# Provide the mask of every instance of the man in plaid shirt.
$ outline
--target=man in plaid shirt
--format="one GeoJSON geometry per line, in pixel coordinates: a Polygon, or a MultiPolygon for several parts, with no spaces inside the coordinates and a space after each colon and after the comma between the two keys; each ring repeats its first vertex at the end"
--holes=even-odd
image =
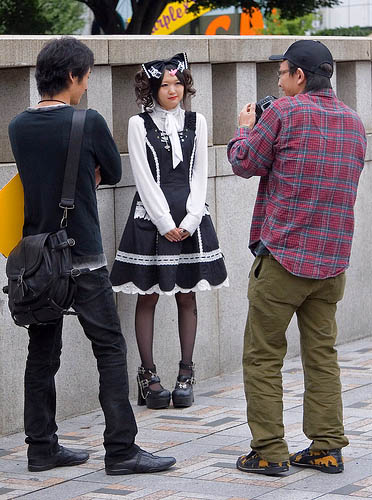
{"type": "Polygon", "coordinates": [[[250,248],[256,257],[251,270],[248,290],[249,308],[245,337],[243,363],[248,423],[252,432],[251,453],[239,457],[236,466],[242,471],[272,474],[288,471],[289,464],[314,468],[326,473],[338,473],[344,470],[341,448],[348,444],[343,425],[340,376],[335,345],[337,330],[335,318],[337,302],[342,299],[345,285],[345,270],[349,264],[354,225],[354,206],[359,178],[364,162],[366,139],[363,125],[357,114],[338,99],[332,89],[330,79],[333,72],[333,57],[322,43],[311,40],[300,40],[291,45],[284,55],[269,57],[280,62],[278,85],[287,96],[274,101],[256,124],[255,103],[246,104],[239,116],[239,126],[228,146],[228,157],[235,174],[246,178],[261,176],[251,227],[250,248]],[[303,428],[305,434],[312,442],[309,448],[290,455],[284,437],[281,369],[286,351],[286,329],[295,312],[301,336],[301,349],[305,382],[303,428]]]}

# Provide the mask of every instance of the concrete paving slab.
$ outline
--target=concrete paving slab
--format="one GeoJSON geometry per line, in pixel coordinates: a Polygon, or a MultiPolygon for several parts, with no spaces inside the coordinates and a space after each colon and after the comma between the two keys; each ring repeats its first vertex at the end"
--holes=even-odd
{"type": "MultiPolygon", "coordinates": [[[[251,437],[245,414],[245,403],[241,372],[203,381],[195,387],[195,405],[183,410],[171,409],[155,411],[133,405],[139,428],[137,443],[145,449],[163,456],[176,456],[177,465],[164,473],[144,475],[106,476],[104,469],[104,449],[102,445],[104,418],[100,410],[59,422],[59,440],[64,446],[90,451],[90,460],[81,466],[54,469],[37,474],[27,471],[26,447],[23,432],[0,438],[0,499],[26,498],[33,500],[106,500],[118,498],[156,500],[166,499],[241,500],[255,499],[296,500],[344,500],[348,498],[372,498],[372,428],[371,405],[372,343],[369,339],[338,346],[344,379],[345,431],[350,440],[350,445],[344,449],[345,473],[335,475],[323,474],[315,470],[291,467],[289,472],[280,476],[268,476],[244,473],[234,468],[237,457],[249,451],[251,437]]],[[[294,451],[306,448],[310,444],[302,432],[302,407],[303,379],[300,358],[286,360],[283,370],[284,402],[284,419],[289,450],[294,451]]]]}
{"type": "Polygon", "coordinates": [[[32,493],[27,494],[27,500],[50,500],[54,499],[63,500],[70,500],[77,497],[79,495],[96,490],[103,489],[105,486],[105,484],[99,485],[96,483],[90,483],[79,481],[67,481],[54,486],[53,496],[51,498],[51,493],[49,488],[38,489],[38,490],[32,493]]]}
{"type": "MultiPolygon", "coordinates": [[[[282,489],[264,494],[255,498],[262,500],[300,500],[299,493],[298,491],[286,488],[282,488],[282,489]]],[[[301,500],[311,500],[319,498],[319,492],[303,491],[305,492],[301,492],[301,500]]]]}
{"type": "Polygon", "coordinates": [[[362,480],[370,478],[372,471],[372,461],[364,458],[361,460],[357,459],[349,462],[345,465],[345,472],[341,474],[317,474],[316,482],[312,477],[299,481],[292,485],[293,488],[297,490],[312,490],[324,493],[332,493],[336,490],[362,480]]]}
{"type": "Polygon", "coordinates": [[[241,443],[241,438],[236,436],[226,436],[219,432],[219,433],[214,434],[202,437],[197,440],[197,444],[204,445],[212,444],[216,447],[233,445],[237,443],[241,443]]]}
{"type": "MultiPolygon", "coordinates": [[[[163,478],[156,475],[157,476],[143,476],[142,485],[154,488],[156,486],[174,490],[180,492],[195,493],[208,491],[208,493],[212,498],[216,495],[231,499],[232,495],[242,498],[253,498],[268,491],[273,488],[266,485],[259,486],[255,485],[249,485],[249,489],[246,484],[240,484],[234,481],[233,482],[229,481],[224,482],[214,479],[216,480],[206,482],[200,479],[187,479],[179,477],[167,477],[166,482],[163,478]],[[233,492],[232,491],[232,484],[233,486],[233,492]]],[[[127,483],[134,485],[136,480],[134,479],[127,483]]]]}
{"type": "Polygon", "coordinates": [[[322,495],[318,497],[321,500],[340,500],[353,499],[358,498],[358,497],[346,495],[336,494],[325,494],[327,495],[322,495]]]}

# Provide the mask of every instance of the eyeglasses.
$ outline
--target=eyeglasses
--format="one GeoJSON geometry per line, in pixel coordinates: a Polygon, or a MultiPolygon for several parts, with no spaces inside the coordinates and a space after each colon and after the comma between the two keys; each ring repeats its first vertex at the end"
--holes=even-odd
{"type": "Polygon", "coordinates": [[[279,80],[283,74],[288,73],[289,73],[290,70],[288,69],[284,70],[281,70],[277,71],[277,76],[279,80]]]}

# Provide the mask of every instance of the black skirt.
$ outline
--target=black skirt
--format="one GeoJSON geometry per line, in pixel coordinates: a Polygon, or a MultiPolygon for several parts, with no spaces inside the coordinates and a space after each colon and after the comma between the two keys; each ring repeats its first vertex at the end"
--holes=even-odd
{"type": "Polygon", "coordinates": [[[149,219],[137,194],[134,199],[131,210],[115,260],[111,275],[111,279],[114,290],[132,294],[137,293],[143,294],[148,293],[169,294],[201,290],[208,290],[228,285],[227,275],[223,256],[218,244],[217,237],[207,208],[199,226],[193,235],[180,242],[169,242],[165,237],[160,235],[154,225],[149,219]]]}
{"type": "MultiPolygon", "coordinates": [[[[227,272],[207,204],[200,224],[193,235],[180,242],[169,242],[165,237],[160,235],[156,227],[151,221],[137,192],[136,193],[114,263],[110,278],[112,282],[114,291],[120,291],[131,294],[137,293],[144,294],[154,293],[171,295],[180,292],[187,293],[191,291],[206,290],[228,286],[227,272]]],[[[195,128],[196,120],[195,113],[185,113],[185,129],[180,133],[183,161],[174,170],[172,164],[172,155],[167,142],[147,113],[141,115],[145,121],[148,142],[147,151],[148,162],[155,180],[160,186],[168,203],[171,215],[177,227],[186,215],[186,205],[190,190],[195,144],[195,128]]]]}

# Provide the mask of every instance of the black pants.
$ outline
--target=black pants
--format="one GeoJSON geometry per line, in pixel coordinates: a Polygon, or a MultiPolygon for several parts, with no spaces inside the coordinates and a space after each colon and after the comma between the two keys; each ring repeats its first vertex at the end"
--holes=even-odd
{"type": "MultiPolygon", "coordinates": [[[[86,335],[91,342],[99,374],[99,397],[105,418],[104,444],[106,452],[105,461],[107,465],[132,457],[138,448],[134,443],[137,427],[128,396],[128,381],[126,357],[126,345],[122,333],[107,269],[104,267],[82,275],[77,278],[77,293],[74,307],[86,335]]],[[[29,329],[29,347],[25,375],[25,411],[24,409],[26,441],[28,445],[28,457],[37,458],[45,458],[55,454],[59,448],[55,418],[56,408],[55,375],[59,369],[62,346],[62,318],[57,324],[40,326],[34,325],[29,329]]]]}

